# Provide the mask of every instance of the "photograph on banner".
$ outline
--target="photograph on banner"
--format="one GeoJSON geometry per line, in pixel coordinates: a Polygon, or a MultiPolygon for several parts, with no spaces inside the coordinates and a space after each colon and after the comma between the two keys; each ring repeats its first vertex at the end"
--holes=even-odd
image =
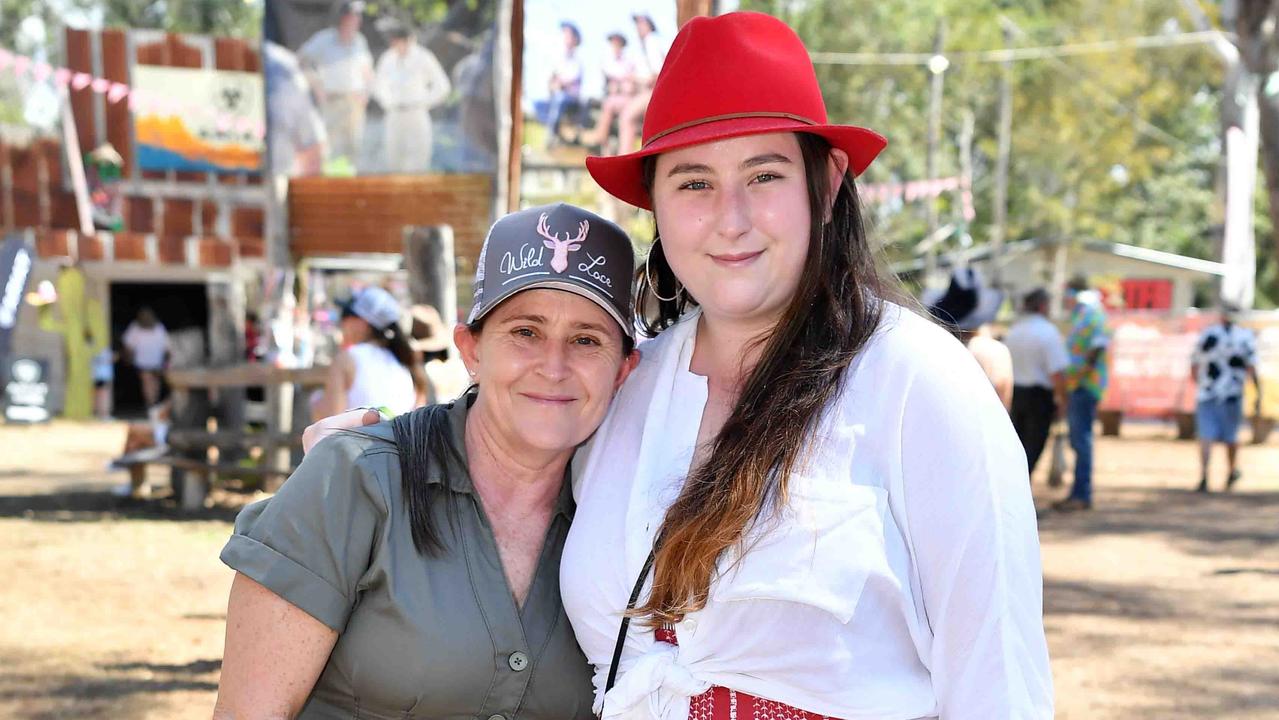
{"type": "Polygon", "coordinates": [[[654,82],[677,29],[676,3],[666,0],[637,0],[633,2],[581,3],[570,0],[527,0],[524,5],[524,35],[521,109],[523,114],[522,204],[529,205],[568,199],[625,222],[586,174],[584,160],[591,154],[614,155],[638,149],[643,120],[654,82]]]}
{"type": "Polygon", "coordinates": [[[498,132],[494,92],[496,0],[395,0],[373,3],[354,0],[266,0],[264,47],[270,172],[289,176],[454,173],[492,173],[497,165],[498,132]]]}
{"type": "Polygon", "coordinates": [[[225,173],[257,172],[261,170],[264,146],[263,133],[265,118],[262,77],[256,73],[196,68],[164,67],[138,64],[133,67],[131,99],[139,167],[146,170],[168,170],[225,173]]]}

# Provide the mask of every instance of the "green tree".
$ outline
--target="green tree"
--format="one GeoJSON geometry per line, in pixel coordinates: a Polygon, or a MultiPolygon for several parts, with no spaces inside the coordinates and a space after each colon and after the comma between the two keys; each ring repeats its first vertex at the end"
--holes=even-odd
{"type": "MultiPolygon", "coordinates": [[[[1207,258],[1216,258],[1220,219],[1216,187],[1220,147],[1220,97],[1224,76],[1218,58],[1204,45],[1110,52],[1014,62],[1013,69],[1013,126],[1006,238],[1068,236],[1126,242],[1207,258]]],[[[968,53],[1003,47],[1001,16],[1017,26],[1015,46],[1036,47],[1182,32],[1193,29],[1193,18],[1177,3],[1115,3],[1109,0],[1005,1],[929,0],[819,0],[800,4],[783,0],[743,0],[743,9],[761,10],[787,19],[814,52],[877,53],[930,53],[939,21],[946,23],[945,53],[952,62],[944,77],[943,128],[938,175],[958,173],[957,143],[963,111],[971,111],[976,119],[973,164],[977,217],[967,230],[979,244],[990,236],[998,130],[999,63],[977,62],[968,53]]],[[[867,183],[925,177],[929,73],[922,65],[818,65],[817,70],[832,120],[870,126],[889,137],[889,146],[863,180],[867,183]]],[[[925,205],[875,208],[876,230],[894,256],[910,255],[925,233],[925,205]]],[[[1273,264],[1263,258],[1260,295],[1279,300],[1273,264]]],[[[953,197],[940,200],[942,222],[958,219],[960,208],[953,197]]]]}

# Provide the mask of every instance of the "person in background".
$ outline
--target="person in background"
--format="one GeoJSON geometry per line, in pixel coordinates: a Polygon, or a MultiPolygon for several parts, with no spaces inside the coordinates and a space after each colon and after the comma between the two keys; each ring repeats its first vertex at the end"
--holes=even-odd
{"type": "Polygon", "coordinates": [[[409,334],[410,338],[409,342],[424,370],[426,381],[426,391],[425,404],[435,404],[457,394],[441,395],[441,384],[437,369],[448,362],[451,333],[445,326],[436,308],[428,304],[416,304],[411,306],[409,312],[412,322],[409,334]]]}
{"type": "Polygon", "coordinates": [[[162,375],[169,353],[169,335],[164,325],[159,321],[151,308],[145,306],[139,310],[135,320],[127,327],[122,339],[128,361],[138,372],[145,405],[149,410],[159,402],[162,388],[162,375]]]}
{"type": "Polygon", "coordinates": [[[1038,288],[1026,294],[1023,303],[1023,315],[1010,328],[1004,340],[1010,352],[1013,365],[1014,386],[1011,407],[1012,421],[1025,450],[1031,477],[1045,446],[1055,420],[1064,418],[1067,404],[1064,373],[1069,361],[1065,344],[1060,332],[1047,317],[1050,297],[1046,289],[1038,288]]]}
{"type": "Polygon", "coordinates": [[[602,145],[607,138],[614,120],[623,112],[637,92],[636,64],[626,55],[627,38],[620,32],[613,32],[608,35],[611,53],[604,63],[603,71],[605,78],[605,95],[595,128],[582,139],[589,145],[602,145]]]}
{"type": "Polygon", "coordinates": [[[329,368],[329,377],[324,390],[312,403],[315,416],[320,417],[338,413],[350,408],[367,406],[387,409],[391,416],[397,416],[423,404],[427,390],[425,375],[399,324],[401,313],[400,305],[386,290],[370,285],[356,292],[341,307],[341,326],[343,349],[338,352],[329,368]]]}
{"type": "Polygon", "coordinates": [[[974,357],[990,381],[1006,410],[1011,407],[1013,387],[1013,367],[1008,348],[990,333],[989,323],[995,318],[1003,301],[1004,293],[983,284],[977,271],[970,267],[953,271],[947,290],[927,292],[920,299],[931,315],[952,332],[974,357]]]}
{"type": "Polygon", "coordinates": [[[1100,292],[1090,289],[1085,277],[1077,276],[1068,283],[1067,307],[1071,312],[1071,331],[1067,341],[1069,360],[1065,373],[1067,399],[1067,416],[1070,444],[1075,454],[1074,481],[1069,496],[1053,504],[1053,510],[1064,512],[1091,509],[1093,500],[1092,482],[1093,468],[1093,428],[1097,415],[1097,410],[1108,383],[1108,362],[1109,332],[1100,292]]]}
{"type": "Polygon", "coordinates": [[[1196,430],[1200,443],[1201,473],[1197,491],[1203,493],[1209,492],[1208,480],[1211,451],[1214,443],[1225,444],[1227,452],[1228,473],[1225,488],[1231,490],[1242,476],[1237,466],[1238,445],[1237,440],[1238,431],[1243,415],[1243,396],[1246,379],[1250,376],[1256,389],[1254,413],[1259,416],[1262,396],[1260,376],[1256,364],[1256,341],[1252,331],[1237,324],[1238,307],[1227,303],[1222,306],[1220,322],[1206,328],[1198,338],[1192,362],[1192,375],[1197,385],[1196,430]]]}
{"type": "Polygon", "coordinates": [[[312,99],[310,85],[294,54],[284,47],[266,40],[263,44],[265,65],[264,74],[267,91],[268,136],[270,169],[274,173],[295,177],[315,176],[323,172],[324,151],[326,136],[323,120],[312,99]]]}
{"type": "Polygon", "coordinates": [[[548,85],[548,99],[535,102],[535,111],[538,118],[546,128],[546,146],[551,147],[558,143],[560,122],[570,106],[578,106],[581,101],[581,85],[584,71],[582,64],[577,55],[577,51],[581,44],[581,32],[573,22],[565,21],[560,24],[564,46],[563,55],[553,69],[548,85]]]}
{"type": "Polygon", "coordinates": [[[671,44],[659,34],[651,15],[643,13],[633,15],[642,50],[642,59],[637,68],[637,91],[620,115],[618,153],[623,154],[633,151],[640,135],[645,114],[652,96],[654,87],[671,44]]]}
{"type": "Polygon", "coordinates": [[[342,3],[336,25],[319,31],[300,47],[297,54],[299,62],[306,72],[321,112],[328,137],[329,159],[344,158],[353,164],[358,161],[363,142],[367,105],[373,80],[373,63],[366,39],[360,32],[365,3],[357,0],[342,3]]]}
{"type": "MultiPolygon", "coordinates": [[[[109,345],[95,355],[91,362],[91,367],[94,389],[94,413],[98,420],[109,420],[111,416],[115,354],[109,345]]],[[[86,338],[86,342],[93,346],[92,338],[86,338]]]]}
{"type": "Polygon", "coordinates": [[[430,110],[440,105],[451,92],[450,80],[435,55],[416,41],[409,27],[396,22],[387,33],[391,39],[391,47],[382,54],[377,63],[374,90],[377,101],[385,110],[385,138],[384,145],[386,170],[393,173],[424,173],[431,169],[433,149],[433,136],[430,110]]]}

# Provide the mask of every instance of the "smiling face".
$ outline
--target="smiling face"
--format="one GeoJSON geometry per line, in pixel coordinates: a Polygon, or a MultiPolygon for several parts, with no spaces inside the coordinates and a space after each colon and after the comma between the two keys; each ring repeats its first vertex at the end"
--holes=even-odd
{"type": "Polygon", "coordinates": [[[624,333],[614,320],[594,302],[570,292],[548,289],[531,289],[514,295],[485,316],[482,331],[475,333],[460,325],[454,335],[463,360],[481,388],[475,407],[488,427],[493,428],[509,447],[544,453],[571,450],[592,434],[602,421],[613,396],[638,361],[638,353],[624,354],[624,333]]]}
{"type": "MultiPolygon", "coordinates": [[[[811,223],[808,181],[798,138],[792,133],[774,133],[727,139],[672,151],[657,157],[652,192],[654,210],[663,251],[675,275],[700,305],[707,318],[754,322],[776,320],[785,309],[800,282],[809,247],[811,223]]],[[[834,188],[847,166],[847,156],[835,149],[828,164],[834,188]]]]}

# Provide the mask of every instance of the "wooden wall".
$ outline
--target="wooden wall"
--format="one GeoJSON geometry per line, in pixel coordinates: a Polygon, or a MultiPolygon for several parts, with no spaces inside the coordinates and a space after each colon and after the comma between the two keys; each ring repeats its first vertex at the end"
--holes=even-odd
{"type": "MultiPolygon", "coordinates": [[[[0,145],[0,227],[7,231],[30,228],[35,231],[40,257],[70,257],[88,261],[144,262],[202,267],[225,267],[237,259],[264,259],[265,191],[259,177],[250,174],[220,175],[197,173],[143,172],[135,166],[132,120],[127,101],[111,103],[104,93],[68,87],[81,153],[87,153],[104,142],[110,142],[125,161],[122,210],[123,228],[120,232],[81,236],[75,198],[64,165],[63,149],[58,139],[39,139],[26,146],[0,145]]],[[[129,33],[122,30],[89,31],[66,29],[65,38],[68,69],[128,84],[133,63],[258,71],[261,64],[256,49],[242,40],[227,38],[195,38],[145,31],[129,33]]]]}
{"type": "Polygon", "coordinates": [[[401,253],[403,227],[410,225],[448,225],[452,227],[460,275],[464,261],[472,268],[488,229],[491,210],[492,178],[488,175],[376,176],[338,179],[316,178],[296,178],[291,181],[289,190],[290,248],[295,257],[357,253],[401,253]]]}

